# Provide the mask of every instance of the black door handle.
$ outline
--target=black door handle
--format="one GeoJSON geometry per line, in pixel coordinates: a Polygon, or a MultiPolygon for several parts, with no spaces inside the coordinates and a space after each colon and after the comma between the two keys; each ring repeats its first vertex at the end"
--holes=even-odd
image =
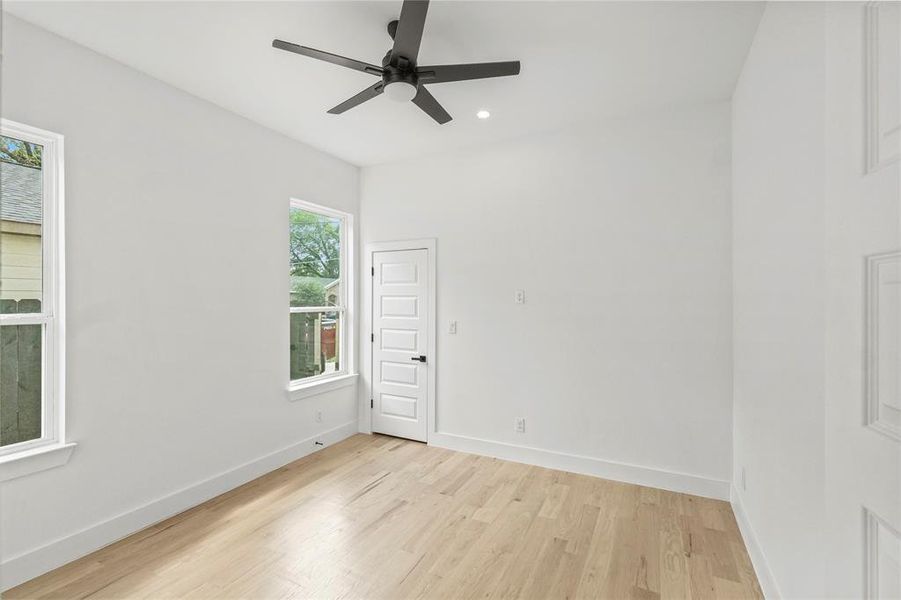
{"type": "Polygon", "coordinates": [[[425,363],[426,361],[426,357],[425,355],[421,355],[417,357],[412,357],[411,360],[420,362],[425,363]]]}

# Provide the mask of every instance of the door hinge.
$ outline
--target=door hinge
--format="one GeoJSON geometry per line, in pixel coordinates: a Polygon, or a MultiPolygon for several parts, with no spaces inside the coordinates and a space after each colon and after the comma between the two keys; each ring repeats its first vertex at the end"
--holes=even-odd
{"type": "Polygon", "coordinates": [[[371,276],[373,276],[373,278],[375,274],[375,270],[374,266],[372,267],[371,268],[371,276]]]}
{"type": "Polygon", "coordinates": [[[371,401],[371,408],[374,408],[374,401],[371,397],[370,403],[371,401]]]}
{"type": "Polygon", "coordinates": [[[374,343],[374,333],[371,333],[371,342],[374,343]]]}

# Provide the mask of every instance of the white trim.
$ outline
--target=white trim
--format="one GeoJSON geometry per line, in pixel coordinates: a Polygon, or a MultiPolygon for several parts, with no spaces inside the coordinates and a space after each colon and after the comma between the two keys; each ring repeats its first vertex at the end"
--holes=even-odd
{"type": "Polygon", "coordinates": [[[729,500],[729,482],[710,478],[597,458],[493,441],[448,433],[432,432],[429,441],[429,445],[453,450],[498,458],[506,460],[629,483],[722,500],[729,500]]]}
{"type": "Polygon", "coordinates": [[[313,380],[305,379],[289,388],[289,400],[294,401],[318,395],[338,389],[355,385],[359,374],[353,374],[345,374],[337,376],[330,374],[319,379],[313,380]]]}
{"type": "Polygon", "coordinates": [[[42,291],[41,314],[0,317],[0,322],[7,324],[41,323],[43,327],[42,350],[42,432],[41,438],[18,444],[11,444],[0,449],[0,456],[13,456],[21,452],[29,452],[38,447],[61,447],[66,445],[65,434],[65,199],[64,136],[59,134],[6,119],[0,119],[0,129],[3,135],[42,145],[42,278],[42,291]]]}
{"type": "Polygon", "coordinates": [[[6,590],[99,549],[116,541],[195,506],[312,453],[356,434],[357,423],[352,421],[303,440],[282,449],[263,456],[113,517],[29,551],[6,559],[0,565],[0,590],[6,590]],[[315,445],[318,440],[323,446],[315,445]]]}
{"type": "Polygon", "coordinates": [[[766,600],[780,600],[782,596],[777,585],[776,580],[772,572],[742,504],[741,497],[736,488],[731,486],[731,503],[734,515],[747,550],[763,594],[766,600]]]}
{"type": "MultiPolygon", "coordinates": [[[[339,279],[331,284],[340,283],[342,295],[337,306],[315,307],[289,307],[289,314],[301,313],[334,312],[341,314],[341,320],[338,361],[342,368],[335,373],[290,381],[290,370],[288,387],[290,400],[294,400],[328,391],[323,389],[309,393],[298,391],[328,381],[338,381],[346,377],[356,377],[356,364],[355,291],[355,251],[354,218],[353,214],[292,197],[289,202],[289,207],[315,213],[326,217],[338,219],[342,222],[339,247],[339,279]]],[[[333,389],[345,386],[336,384],[333,389]]]]}
{"type": "Polygon", "coordinates": [[[290,200],[291,206],[297,208],[307,211],[317,213],[327,217],[339,219],[345,219],[352,216],[351,214],[341,210],[332,208],[327,206],[292,197],[290,200]]]}
{"type": "Polygon", "coordinates": [[[362,318],[360,337],[362,348],[361,374],[362,378],[359,399],[359,432],[372,433],[372,410],[371,406],[372,374],[372,347],[370,342],[372,333],[372,287],[373,253],[378,252],[427,249],[429,271],[428,275],[429,311],[427,356],[430,367],[428,380],[427,425],[427,444],[433,434],[437,432],[436,414],[438,364],[437,339],[437,238],[424,238],[409,240],[370,242],[365,247],[363,276],[367,282],[363,287],[362,318]]]}
{"type": "Polygon", "coordinates": [[[51,445],[45,444],[37,445],[0,457],[0,482],[6,481],[63,465],[67,463],[76,445],[74,442],[66,444],[55,444],[51,445]]]}

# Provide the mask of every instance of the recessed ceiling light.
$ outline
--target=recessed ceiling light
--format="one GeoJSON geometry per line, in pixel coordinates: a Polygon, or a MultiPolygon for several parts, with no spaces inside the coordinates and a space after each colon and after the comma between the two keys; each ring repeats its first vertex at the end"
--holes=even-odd
{"type": "Polygon", "coordinates": [[[484,119],[488,119],[490,116],[490,112],[486,110],[480,110],[476,113],[477,118],[484,120],[484,119]]]}

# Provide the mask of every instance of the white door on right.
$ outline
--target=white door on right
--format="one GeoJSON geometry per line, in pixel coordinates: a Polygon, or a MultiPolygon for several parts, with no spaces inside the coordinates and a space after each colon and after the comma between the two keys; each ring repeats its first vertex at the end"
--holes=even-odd
{"type": "Polygon", "coordinates": [[[420,441],[427,441],[428,380],[430,367],[427,352],[428,344],[429,294],[428,249],[373,252],[372,295],[372,386],[373,400],[372,428],[374,432],[420,441]]]}
{"type": "Polygon", "coordinates": [[[824,587],[828,598],[864,598],[868,600],[901,600],[901,226],[901,76],[901,4],[886,2],[824,3],[826,20],[825,102],[826,106],[825,221],[825,378],[825,516],[821,542],[827,562],[824,587]]]}

